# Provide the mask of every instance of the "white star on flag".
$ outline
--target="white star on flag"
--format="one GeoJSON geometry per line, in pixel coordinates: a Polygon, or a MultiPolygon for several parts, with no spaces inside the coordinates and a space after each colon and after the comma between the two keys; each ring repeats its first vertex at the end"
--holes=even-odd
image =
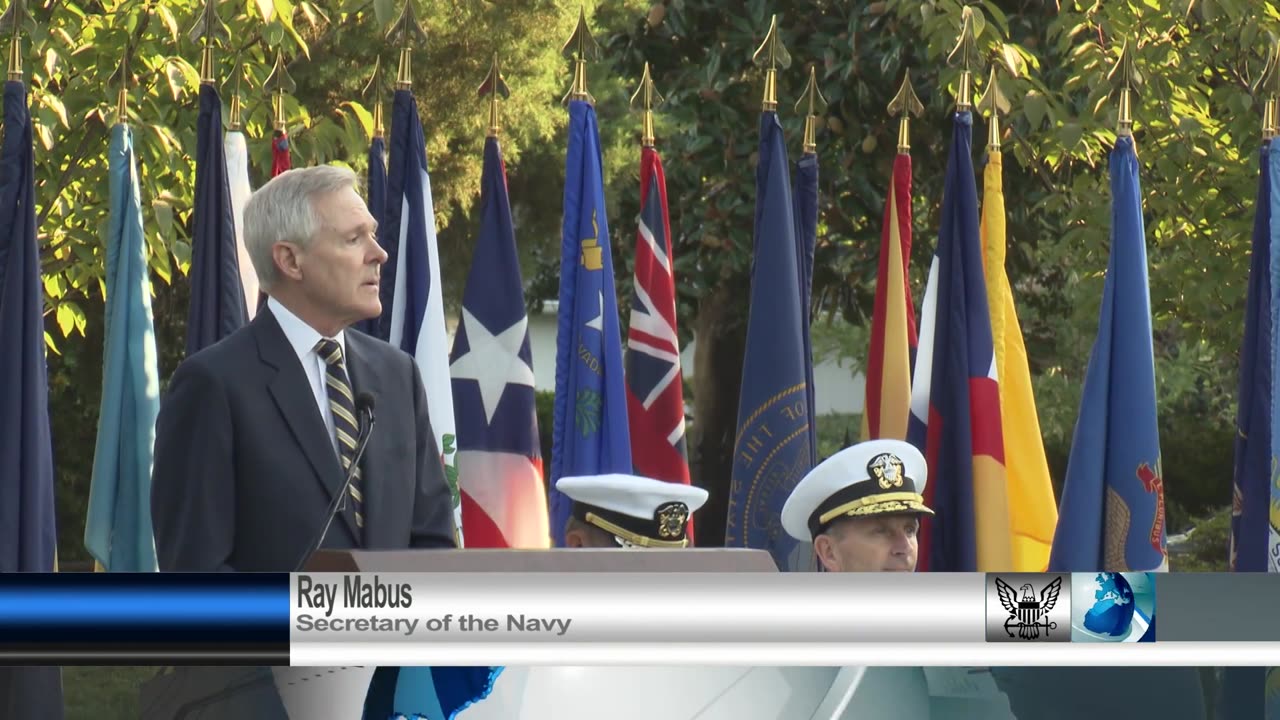
{"type": "Polygon", "coordinates": [[[452,363],[450,369],[453,379],[471,379],[478,383],[487,423],[491,423],[506,386],[510,384],[534,387],[535,382],[533,370],[519,355],[526,333],[528,318],[524,315],[514,324],[496,335],[492,333],[464,307],[462,311],[462,317],[469,347],[467,352],[452,363]]]}

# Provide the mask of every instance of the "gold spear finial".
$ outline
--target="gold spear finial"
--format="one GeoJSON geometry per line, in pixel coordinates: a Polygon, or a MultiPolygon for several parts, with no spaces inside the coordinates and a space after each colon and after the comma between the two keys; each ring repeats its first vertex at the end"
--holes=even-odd
{"type": "Polygon", "coordinates": [[[777,18],[776,14],[771,17],[771,24],[764,40],[753,56],[753,63],[764,68],[766,72],[762,103],[762,111],[776,111],[777,105],[777,89],[776,76],[778,68],[787,69],[791,64],[791,57],[781,40],[777,25],[777,18]]]}
{"type": "Polygon", "coordinates": [[[493,56],[491,67],[485,79],[476,92],[479,97],[489,96],[489,125],[487,133],[487,137],[497,137],[500,131],[498,107],[499,98],[504,99],[509,98],[510,91],[501,73],[499,56],[496,51],[493,56]]]}
{"type": "Polygon", "coordinates": [[[416,43],[424,44],[428,41],[426,33],[416,16],[415,0],[405,0],[404,10],[386,34],[386,38],[389,44],[400,47],[400,53],[396,84],[396,89],[409,89],[412,85],[412,51],[416,43]]]}
{"type": "Polygon", "coordinates": [[[296,84],[287,71],[287,67],[283,59],[282,51],[278,50],[274,66],[270,74],[263,84],[263,89],[274,96],[273,100],[274,114],[274,129],[278,131],[286,129],[287,123],[285,113],[284,99],[286,94],[293,94],[296,90],[296,84]]]}
{"type": "Polygon", "coordinates": [[[972,70],[980,61],[977,43],[977,38],[985,27],[985,19],[981,12],[972,6],[965,6],[962,10],[962,27],[957,43],[947,58],[948,65],[961,67],[960,83],[956,106],[957,111],[962,112],[970,111],[973,105],[972,94],[972,70]]]}
{"type": "Polygon", "coordinates": [[[809,77],[805,91],[795,105],[795,109],[798,113],[801,108],[807,105],[807,110],[803,138],[803,153],[816,153],[816,133],[818,116],[826,111],[828,104],[820,92],[816,78],[816,65],[811,65],[809,77]]]}
{"type": "Polygon", "coordinates": [[[921,116],[924,111],[924,106],[916,94],[910,81],[909,71],[904,73],[903,81],[897,93],[887,106],[887,111],[890,116],[899,116],[898,154],[910,154],[910,138],[909,134],[910,122],[910,115],[921,116]]]}
{"type": "Polygon", "coordinates": [[[22,50],[20,33],[23,26],[29,17],[26,5],[26,0],[11,0],[9,6],[0,18],[0,33],[9,32],[12,36],[8,67],[8,79],[21,81],[23,77],[22,60],[22,50]]]}
{"type": "Polygon", "coordinates": [[[651,76],[649,63],[645,62],[640,85],[630,98],[630,110],[642,113],[642,147],[653,147],[656,141],[653,117],[653,110],[665,102],[665,98],[658,92],[651,76]]]}
{"type": "Polygon", "coordinates": [[[1001,140],[999,126],[999,113],[1008,114],[1011,104],[1000,88],[997,78],[996,65],[992,64],[987,85],[977,105],[978,110],[982,113],[990,115],[988,141],[988,150],[999,151],[1001,146],[1001,140]]]}
{"type": "Polygon", "coordinates": [[[196,22],[189,33],[189,37],[194,41],[203,41],[200,69],[201,84],[211,84],[215,83],[214,74],[214,48],[218,40],[229,40],[230,33],[217,14],[217,4],[220,0],[205,0],[204,8],[197,18],[196,22]]]}
{"type": "Polygon", "coordinates": [[[128,58],[131,52],[131,43],[126,43],[120,62],[108,81],[109,86],[119,83],[119,89],[117,99],[116,124],[128,124],[128,93],[131,77],[128,70],[128,58]]]}
{"type": "Polygon", "coordinates": [[[587,90],[586,69],[587,60],[598,60],[601,55],[601,48],[591,33],[585,17],[585,10],[580,5],[580,14],[575,30],[562,49],[562,55],[574,61],[574,74],[571,88],[562,101],[565,105],[572,100],[583,100],[594,105],[595,100],[587,90]]]}
{"type": "Polygon", "coordinates": [[[373,138],[379,138],[384,136],[383,95],[383,84],[381,80],[381,71],[380,67],[381,55],[375,59],[375,65],[370,79],[360,93],[367,100],[372,94],[373,100],[373,138]]]}
{"type": "Polygon", "coordinates": [[[1132,136],[1132,97],[1138,94],[1144,81],[1142,76],[1136,68],[1133,51],[1127,38],[1122,46],[1120,55],[1108,76],[1109,81],[1113,87],[1112,93],[1119,92],[1119,108],[1117,132],[1118,136],[1132,136]]]}
{"type": "Polygon", "coordinates": [[[239,131],[243,128],[242,115],[241,88],[244,69],[241,57],[237,54],[231,76],[223,87],[230,86],[230,98],[227,130],[232,131],[239,131]]]}
{"type": "Polygon", "coordinates": [[[1268,51],[1267,62],[1254,88],[1255,95],[1264,98],[1264,108],[1262,122],[1262,132],[1264,140],[1269,140],[1280,134],[1280,41],[1273,34],[1271,46],[1268,51]]]}

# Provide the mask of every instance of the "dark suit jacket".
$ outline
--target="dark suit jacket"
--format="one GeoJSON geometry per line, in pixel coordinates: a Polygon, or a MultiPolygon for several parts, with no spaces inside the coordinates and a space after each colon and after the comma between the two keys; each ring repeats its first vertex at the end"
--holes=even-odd
{"type": "MultiPolygon", "coordinates": [[[[249,325],[183,361],[173,376],[158,415],[153,469],[152,514],[159,568],[163,571],[293,571],[322,527],[331,498],[342,486],[344,474],[299,360],[274,316],[265,307],[249,325]]],[[[377,419],[361,463],[365,521],[363,547],[370,549],[446,548],[455,546],[452,504],[428,411],[424,385],[412,357],[388,344],[348,328],[345,334],[347,372],[356,393],[371,393],[377,419]]],[[[323,548],[357,548],[351,502],[330,525],[323,548]]]]}

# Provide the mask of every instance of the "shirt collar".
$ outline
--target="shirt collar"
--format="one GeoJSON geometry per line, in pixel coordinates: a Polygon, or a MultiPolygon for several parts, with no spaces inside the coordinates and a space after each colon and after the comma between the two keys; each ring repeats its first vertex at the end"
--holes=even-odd
{"type": "MultiPolygon", "coordinates": [[[[307,357],[308,353],[314,353],[316,344],[325,337],[313,328],[273,297],[268,297],[267,306],[279,324],[292,348],[300,359],[307,357]]],[[[344,331],[340,331],[337,335],[330,339],[336,340],[343,349],[343,356],[345,360],[346,352],[344,331]]]]}

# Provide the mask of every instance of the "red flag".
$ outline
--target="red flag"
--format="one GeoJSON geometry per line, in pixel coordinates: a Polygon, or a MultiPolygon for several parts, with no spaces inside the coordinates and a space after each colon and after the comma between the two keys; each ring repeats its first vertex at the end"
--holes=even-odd
{"type": "Polygon", "coordinates": [[[272,142],[272,166],[271,177],[275,177],[285,171],[291,169],[291,161],[289,139],[286,130],[282,128],[274,131],[272,142]]]}
{"type": "MultiPolygon", "coordinates": [[[[685,436],[685,416],[677,323],[672,249],[664,173],[659,155],[653,147],[643,147],[640,170],[641,204],[635,260],[635,279],[625,361],[629,421],[633,466],[636,474],[669,482],[690,483],[685,436]]],[[[692,520],[688,533],[692,543],[692,520]]]]}

